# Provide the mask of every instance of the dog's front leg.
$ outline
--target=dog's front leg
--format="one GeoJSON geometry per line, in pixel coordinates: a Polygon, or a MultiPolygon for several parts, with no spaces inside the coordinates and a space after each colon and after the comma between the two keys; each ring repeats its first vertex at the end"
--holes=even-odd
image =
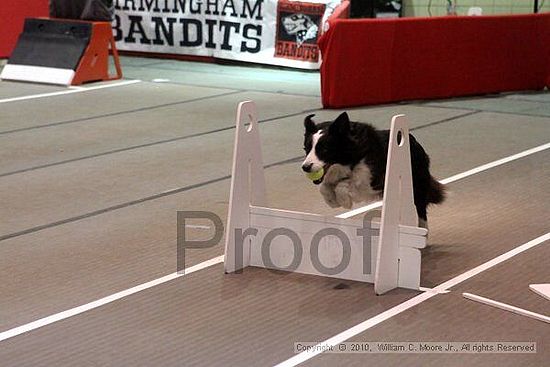
{"type": "Polygon", "coordinates": [[[320,192],[323,197],[325,201],[330,207],[335,208],[339,207],[340,205],[337,200],[336,197],[335,190],[334,192],[335,187],[332,185],[323,182],[320,187],[320,192]]]}
{"type": "Polygon", "coordinates": [[[346,179],[339,182],[334,189],[335,197],[336,195],[336,200],[343,208],[347,209],[351,209],[353,202],[352,198],[351,189],[352,184],[350,179],[346,179]]]}
{"type": "Polygon", "coordinates": [[[350,180],[351,174],[351,169],[350,167],[338,164],[334,164],[328,168],[320,188],[321,193],[328,205],[334,208],[338,207],[351,208],[352,204],[351,193],[350,194],[351,184],[350,180]]]}

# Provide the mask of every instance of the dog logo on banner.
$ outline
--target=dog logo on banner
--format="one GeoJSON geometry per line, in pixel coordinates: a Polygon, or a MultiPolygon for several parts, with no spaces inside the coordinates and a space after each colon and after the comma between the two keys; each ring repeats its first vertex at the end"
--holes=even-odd
{"type": "Polygon", "coordinates": [[[311,19],[310,17],[301,13],[293,14],[289,16],[283,17],[282,21],[284,29],[288,35],[295,36],[298,47],[301,47],[304,41],[312,39],[317,39],[318,27],[311,19]]]}
{"type": "Polygon", "coordinates": [[[319,31],[326,5],[318,3],[293,2],[285,0],[279,0],[277,8],[277,31],[276,38],[275,57],[286,58],[296,60],[314,62],[318,62],[319,58],[319,51],[317,45],[317,40],[319,35],[319,31]]]}

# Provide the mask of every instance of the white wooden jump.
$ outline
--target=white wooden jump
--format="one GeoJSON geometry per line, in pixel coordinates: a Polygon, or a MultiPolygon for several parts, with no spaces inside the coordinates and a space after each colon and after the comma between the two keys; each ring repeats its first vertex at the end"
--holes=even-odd
{"type": "Polygon", "coordinates": [[[421,255],[419,250],[426,246],[427,229],[418,227],[418,220],[413,200],[411,166],[407,120],[403,114],[392,118],[382,211],[380,223],[366,224],[371,233],[365,231],[362,219],[343,219],[327,216],[270,208],[266,206],[265,181],[256,107],[252,101],[239,103],[236,121],[236,133],[225,246],[225,273],[231,273],[249,266],[268,268],[373,283],[376,294],[383,294],[397,287],[418,289],[420,284],[421,255]]]}

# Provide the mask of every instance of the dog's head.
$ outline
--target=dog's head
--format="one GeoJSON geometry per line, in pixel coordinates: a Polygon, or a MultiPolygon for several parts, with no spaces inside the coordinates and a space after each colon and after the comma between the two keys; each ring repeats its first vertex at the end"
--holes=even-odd
{"type": "MultiPolygon", "coordinates": [[[[348,165],[353,163],[353,153],[356,144],[351,133],[350,121],[346,112],[342,112],[334,121],[330,121],[317,124],[312,119],[313,115],[307,116],[304,121],[305,132],[304,137],[304,148],[306,157],[302,164],[302,170],[305,172],[315,172],[323,168],[325,173],[332,164],[336,163],[348,165]]],[[[322,177],[313,183],[320,184],[324,178],[322,177]]]]}

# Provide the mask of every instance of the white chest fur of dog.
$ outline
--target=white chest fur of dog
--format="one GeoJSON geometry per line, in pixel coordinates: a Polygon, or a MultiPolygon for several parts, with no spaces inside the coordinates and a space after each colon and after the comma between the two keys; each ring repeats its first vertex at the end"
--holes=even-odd
{"type": "Polygon", "coordinates": [[[371,181],[372,177],[371,172],[368,166],[361,162],[351,169],[351,167],[338,164],[334,164],[329,167],[322,183],[321,182],[320,191],[326,203],[333,208],[342,207],[349,209],[356,203],[375,200],[379,198],[382,192],[375,190],[371,187],[371,181]]]}

